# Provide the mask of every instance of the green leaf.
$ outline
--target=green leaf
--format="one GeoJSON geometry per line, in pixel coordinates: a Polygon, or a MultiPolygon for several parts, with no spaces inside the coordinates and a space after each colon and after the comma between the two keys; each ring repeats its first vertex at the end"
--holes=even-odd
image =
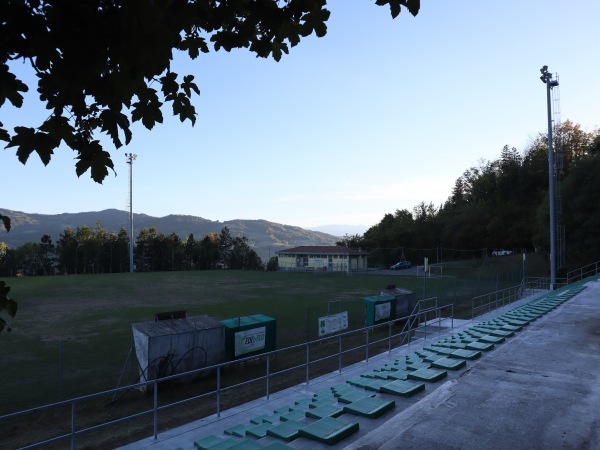
{"type": "Polygon", "coordinates": [[[167,72],[167,74],[159,79],[162,86],[162,91],[165,96],[169,94],[176,93],[179,89],[179,85],[176,80],[178,75],[172,72],[167,72]]]}
{"type": "Polygon", "coordinates": [[[44,165],[49,163],[54,150],[60,144],[60,140],[54,136],[43,132],[36,132],[33,128],[27,127],[15,127],[15,136],[12,137],[6,148],[13,147],[17,147],[17,156],[20,162],[25,164],[33,151],[37,153],[44,165]]]}
{"type": "Polygon", "coordinates": [[[417,16],[419,12],[420,8],[420,0],[405,0],[401,2],[408,10],[413,16],[417,16]]]}
{"type": "Polygon", "coordinates": [[[10,291],[10,287],[6,285],[6,281],[0,281],[0,310],[1,312],[4,308],[5,302],[9,300],[8,294],[10,291]]]}
{"type": "Polygon", "coordinates": [[[10,72],[7,64],[2,64],[0,67],[0,107],[2,107],[7,98],[15,107],[20,108],[23,103],[23,96],[18,92],[26,92],[29,90],[28,86],[18,79],[14,74],[10,72]]]}
{"type": "Polygon", "coordinates": [[[159,101],[155,89],[147,88],[137,92],[138,102],[133,103],[132,120],[134,122],[141,120],[144,125],[147,129],[152,129],[156,122],[162,123],[163,119],[160,109],[163,103],[159,101]]]}
{"type": "Polygon", "coordinates": [[[97,139],[88,143],[85,143],[80,150],[77,159],[79,160],[76,164],[76,174],[79,177],[89,170],[91,170],[91,178],[96,182],[100,184],[108,174],[108,168],[114,171],[114,165],[109,153],[103,150],[97,139]]]}
{"type": "Polygon", "coordinates": [[[183,122],[188,118],[192,123],[194,126],[196,119],[196,114],[194,106],[191,103],[188,97],[184,93],[179,93],[173,101],[173,115],[179,115],[180,121],[183,122]]]}
{"type": "Polygon", "coordinates": [[[187,51],[190,58],[195,59],[198,57],[200,52],[205,53],[209,53],[209,49],[204,38],[201,37],[197,35],[189,35],[179,44],[178,49],[183,51],[187,51]]]}
{"type": "Polygon", "coordinates": [[[8,299],[5,303],[4,308],[7,312],[10,317],[14,318],[16,314],[18,309],[18,305],[17,302],[11,299],[8,299]]]}
{"type": "Polygon", "coordinates": [[[33,143],[33,137],[35,133],[35,129],[28,127],[15,127],[16,135],[10,139],[9,143],[5,148],[17,147],[17,156],[19,160],[22,164],[26,163],[30,155],[35,149],[33,143]]]}
{"type": "Polygon", "coordinates": [[[181,87],[185,92],[188,97],[191,97],[191,91],[193,91],[198,95],[200,95],[200,91],[197,85],[193,82],[194,76],[192,75],[185,75],[181,87]]]}
{"type": "Polygon", "coordinates": [[[0,121],[0,141],[1,140],[8,142],[10,142],[10,136],[8,132],[8,131],[3,128],[1,128],[2,127],[2,123],[0,121]]]}
{"type": "Polygon", "coordinates": [[[116,148],[121,148],[122,143],[119,137],[119,127],[124,132],[127,145],[130,141],[132,135],[129,126],[129,122],[128,117],[119,112],[115,112],[109,109],[105,109],[100,113],[100,117],[102,124],[102,131],[106,132],[111,137],[116,148]]]}
{"type": "Polygon", "coordinates": [[[65,142],[69,147],[73,146],[75,139],[75,131],[69,122],[69,120],[61,115],[53,115],[40,126],[39,130],[48,134],[55,138],[59,145],[61,140],[65,142]]]}
{"type": "Polygon", "coordinates": [[[388,4],[390,7],[391,14],[394,19],[400,14],[401,10],[401,6],[404,6],[413,16],[417,15],[420,9],[420,0],[376,0],[375,5],[382,6],[388,4]]]}
{"type": "Polygon", "coordinates": [[[9,217],[2,215],[0,215],[0,218],[7,232],[9,232],[11,228],[11,221],[9,217]]]}

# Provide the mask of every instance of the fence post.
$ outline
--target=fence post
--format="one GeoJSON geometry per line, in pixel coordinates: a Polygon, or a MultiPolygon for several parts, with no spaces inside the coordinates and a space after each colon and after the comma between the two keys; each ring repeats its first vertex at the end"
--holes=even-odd
{"type": "Polygon", "coordinates": [[[266,385],[266,397],[268,401],[270,394],[270,353],[267,353],[267,362],[266,385]]]}
{"type": "Polygon", "coordinates": [[[220,364],[217,368],[217,393],[216,398],[217,406],[216,404],[217,410],[217,417],[220,417],[220,399],[221,379],[221,368],[220,364]]]}
{"type": "Polygon", "coordinates": [[[370,361],[369,360],[369,328],[367,328],[366,331],[366,344],[365,348],[366,354],[366,362],[370,361]]]}
{"type": "Polygon", "coordinates": [[[74,400],[71,404],[71,450],[75,450],[75,423],[76,407],[76,403],[74,400]]]}
{"type": "Polygon", "coordinates": [[[63,379],[63,348],[62,341],[60,341],[59,346],[59,384],[58,401],[60,402],[62,401],[63,379]]]}
{"type": "Polygon", "coordinates": [[[339,335],[339,348],[338,352],[339,366],[339,373],[343,372],[342,371],[342,335],[339,335]]]}
{"type": "Polygon", "coordinates": [[[392,328],[392,322],[389,322],[388,327],[388,354],[391,354],[391,346],[392,328]]]}
{"type": "Polygon", "coordinates": [[[157,433],[158,409],[158,383],[156,379],[154,382],[154,424],[153,422],[154,430],[154,439],[157,440],[157,436],[158,432],[157,433]]]}
{"type": "Polygon", "coordinates": [[[310,347],[308,341],[306,344],[306,383],[308,386],[310,377],[309,371],[310,359],[310,347]]]}

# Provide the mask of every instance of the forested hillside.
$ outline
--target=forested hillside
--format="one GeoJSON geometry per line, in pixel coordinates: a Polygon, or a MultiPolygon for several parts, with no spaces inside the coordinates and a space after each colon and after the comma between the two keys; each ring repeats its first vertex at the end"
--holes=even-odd
{"type": "MultiPolygon", "coordinates": [[[[479,257],[500,248],[528,252],[549,253],[548,146],[547,135],[540,133],[523,152],[506,146],[501,150],[499,159],[492,161],[483,161],[465,171],[456,181],[450,195],[445,203],[439,206],[424,202],[414,207],[412,211],[402,209],[386,215],[362,236],[348,236],[339,243],[369,248],[371,263],[390,264],[404,258],[421,264],[425,256],[435,262],[441,259],[479,257]]],[[[557,151],[557,174],[561,181],[557,194],[561,199],[561,207],[557,206],[559,221],[566,228],[566,265],[571,268],[600,259],[600,165],[600,131],[584,132],[580,125],[567,121],[556,128],[553,138],[557,151]]]]}
{"type": "MultiPolygon", "coordinates": [[[[207,269],[221,267],[252,269],[261,267],[279,250],[300,245],[333,245],[337,238],[328,234],[262,220],[236,220],[217,222],[193,216],[173,215],[162,217],[154,217],[143,214],[134,214],[134,263],[139,271],[207,269]]],[[[125,272],[129,270],[129,254],[128,215],[125,211],[111,210],[53,215],[31,214],[0,209],[0,213],[11,218],[12,226],[10,232],[0,234],[0,276],[9,276],[19,273],[27,275],[63,273],[106,273],[125,272]]]]}

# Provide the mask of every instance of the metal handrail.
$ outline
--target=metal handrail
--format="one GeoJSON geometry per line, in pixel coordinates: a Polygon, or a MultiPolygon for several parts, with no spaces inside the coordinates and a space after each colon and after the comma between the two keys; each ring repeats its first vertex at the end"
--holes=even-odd
{"type": "MultiPolygon", "coordinates": [[[[300,368],[306,367],[306,384],[308,385],[312,379],[310,370],[312,365],[330,358],[338,357],[338,371],[342,373],[344,355],[364,348],[366,363],[373,355],[369,353],[375,345],[388,341],[388,353],[405,342],[405,337],[420,329],[424,328],[427,336],[427,315],[433,312],[440,324],[445,311],[451,311],[447,318],[453,318],[453,305],[446,305],[427,308],[416,307],[417,312],[411,315],[355,330],[344,332],[262,354],[261,357],[266,358],[266,373],[252,377],[225,387],[221,386],[221,373],[224,368],[255,360],[256,356],[243,358],[153,380],[141,382],[70,399],[0,416],[0,422],[23,417],[31,414],[69,407],[71,418],[71,432],[27,445],[23,449],[35,448],[70,438],[70,448],[75,449],[76,437],[82,434],[116,424],[146,416],[152,415],[153,433],[154,439],[158,438],[158,420],[159,412],[202,398],[216,395],[216,416],[220,417],[222,404],[220,397],[224,392],[261,380],[265,381],[265,396],[268,400],[272,392],[270,382],[272,377],[300,368]],[[134,389],[145,390],[149,388],[153,390],[153,408],[77,430],[77,404],[102,397],[113,396],[134,389]],[[178,379],[216,371],[216,387],[212,390],[164,405],[159,406],[159,384],[178,379]],[[291,353],[303,349],[307,356],[305,363],[275,371],[271,370],[270,361],[279,354],[291,353]],[[338,340],[338,350],[326,356],[311,359],[310,348],[314,346],[338,340]],[[365,343],[343,350],[343,341],[364,334],[365,343]],[[388,328],[387,336],[370,341],[370,336],[375,329],[381,329],[388,328]],[[410,324],[395,335],[392,327],[401,321],[410,324]],[[396,347],[392,346],[393,341],[399,342],[396,347]]],[[[386,353],[380,351],[376,354],[386,353]]]]}
{"type": "MultiPolygon", "coordinates": [[[[473,297],[472,302],[472,310],[471,321],[475,318],[518,300],[524,296],[527,291],[535,291],[550,290],[550,278],[540,277],[529,277],[523,279],[520,285],[514,286],[473,297]],[[476,306],[477,302],[480,305],[476,306]]],[[[556,286],[565,286],[569,284],[600,273],[600,261],[599,261],[567,273],[566,277],[556,279],[556,286]]]]}
{"type": "Polygon", "coordinates": [[[591,276],[597,275],[600,271],[600,261],[589,264],[578,269],[568,272],[566,277],[567,281],[567,284],[569,284],[591,276]]]}
{"type": "Polygon", "coordinates": [[[420,325],[420,321],[421,313],[425,313],[429,312],[433,308],[438,308],[438,297],[432,297],[430,298],[418,300],[411,313],[407,318],[408,320],[406,321],[401,333],[405,333],[404,337],[400,343],[400,346],[406,344],[406,339],[410,344],[411,333],[407,333],[407,330],[413,329],[417,329],[420,325]],[[434,301],[435,306],[421,309],[423,305],[430,301],[434,301]],[[414,327],[416,321],[417,326],[414,327]]]}
{"type": "Polygon", "coordinates": [[[471,316],[471,320],[517,301],[523,298],[530,292],[549,290],[550,280],[545,278],[523,278],[520,284],[473,297],[471,307],[472,312],[471,316]]]}

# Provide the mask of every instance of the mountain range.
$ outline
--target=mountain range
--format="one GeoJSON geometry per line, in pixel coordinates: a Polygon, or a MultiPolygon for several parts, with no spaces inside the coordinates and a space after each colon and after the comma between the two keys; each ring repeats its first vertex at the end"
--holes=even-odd
{"type": "MultiPolygon", "coordinates": [[[[175,232],[180,238],[185,239],[192,233],[197,241],[210,233],[219,233],[223,227],[228,227],[232,236],[247,236],[250,245],[265,263],[278,251],[297,246],[310,245],[334,245],[340,237],[320,231],[307,230],[300,227],[275,223],[264,220],[247,220],[213,221],[192,215],[172,215],[157,217],[134,213],[134,236],[138,234],[141,229],[155,227],[159,233],[167,235],[175,232]]],[[[76,229],[85,225],[94,228],[99,221],[104,229],[117,232],[122,228],[129,229],[129,212],[113,209],[91,212],[67,213],[52,215],[20,212],[0,208],[0,214],[11,218],[11,232],[0,232],[0,241],[5,242],[11,249],[29,242],[39,242],[44,233],[50,235],[54,243],[58,241],[66,228],[76,229]]]]}

